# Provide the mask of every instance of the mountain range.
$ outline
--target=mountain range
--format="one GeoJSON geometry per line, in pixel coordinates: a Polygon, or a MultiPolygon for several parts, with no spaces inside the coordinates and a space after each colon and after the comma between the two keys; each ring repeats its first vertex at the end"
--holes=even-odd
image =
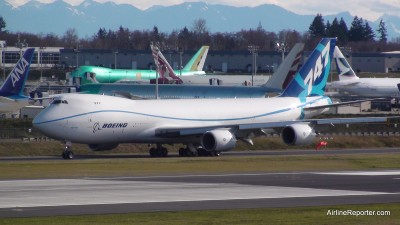
{"type": "MultiPolygon", "coordinates": [[[[0,14],[6,22],[6,30],[13,32],[26,32],[36,34],[46,34],[51,33],[61,36],[70,28],[74,28],[77,32],[79,37],[84,38],[90,37],[96,34],[100,28],[116,30],[121,26],[133,30],[151,30],[155,26],[162,32],[178,31],[185,27],[189,29],[193,26],[193,22],[198,19],[205,19],[208,30],[213,33],[220,32],[235,32],[245,29],[256,29],[260,24],[266,31],[278,32],[284,29],[296,30],[300,32],[308,31],[309,26],[316,15],[300,15],[273,4],[266,4],[255,7],[237,7],[225,5],[214,5],[201,2],[187,2],[172,6],[154,6],[145,10],[141,10],[129,4],[99,3],[92,0],[87,0],[76,6],[71,5],[61,0],[57,0],[51,3],[41,3],[37,1],[29,1],[25,4],[15,8],[5,0],[0,0],[0,14]]],[[[400,17],[387,15],[383,15],[375,21],[368,21],[371,27],[376,30],[381,19],[386,23],[389,39],[400,37],[400,17]]],[[[343,18],[349,28],[354,17],[348,12],[342,12],[337,14],[323,15],[325,20],[332,22],[334,18],[343,18]]]]}

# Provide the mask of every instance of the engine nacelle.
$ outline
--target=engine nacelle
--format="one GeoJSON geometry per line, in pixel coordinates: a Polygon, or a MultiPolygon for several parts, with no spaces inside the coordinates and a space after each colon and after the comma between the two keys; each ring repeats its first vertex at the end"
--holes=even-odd
{"type": "Polygon", "coordinates": [[[118,145],[118,143],[114,143],[110,144],[90,144],[88,145],[91,150],[96,151],[104,151],[111,150],[117,147],[118,145]]]}
{"type": "Polygon", "coordinates": [[[237,141],[235,137],[229,130],[225,129],[217,129],[209,131],[205,133],[204,133],[201,139],[201,144],[204,149],[208,151],[228,151],[234,148],[235,146],[237,141]]]}
{"type": "Polygon", "coordinates": [[[303,124],[299,123],[297,124],[293,124],[285,127],[282,131],[281,136],[284,142],[285,143],[291,145],[308,145],[312,143],[315,139],[316,135],[315,131],[307,124],[303,124]]]}

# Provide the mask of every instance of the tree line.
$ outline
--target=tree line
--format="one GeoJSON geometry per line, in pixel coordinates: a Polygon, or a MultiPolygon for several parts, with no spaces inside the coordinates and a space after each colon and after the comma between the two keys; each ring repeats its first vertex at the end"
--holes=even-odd
{"type": "Polygon", "coordinates": [[[71,48],[108,49],[123,49],[148,50],[150,42],[158,43],[163,50],[177,51],[178,49],[183,51],[190,50],[196,50],[203,45],[209,45],[212,51],[239,51],[248,50],[248,46],[252,45],[256,45],[260,51],[275,51],[278,43],[284,42],[289,48],[297,42],[305,42],[308,50],[312,50],[321,37],[338,37],[338,44],[343,47],[351,48],[352,51],[359,52],[389,51],[400,50],[400,38],[394,39],[390,42],[387,39],[387,31],[385,23],[381,20],[378,30],[374,31],[370,26],[367,21],[355,16],[349,29],[343,18],[325,22],[321,14],[317,14],[311,24],[307,32],[301,33],[295,30],[282,30],[276,33],[265,30],[260,22],[256,28],[245,29],[235,32],[217,32],[211,33],[207,26],[206,20],[201,18],[193,21],[191,27],[185,27],[179,30],[174,30],[169,33],[164,32],[160,32],[157,26],[146,30],[132,30],[121,26],[116,30],[107,29],[103,27],[99,28],[97,32],[90,37],[86,38],[79,38],[77,31],[73,28],[68,28],[63,35],[59,36],[53,33],[43,34],[34,34],[22,32],[14,33],[6,30],[6,22],[4,18],[0,16],[0,40],[5,40],[9,46],[15,44],[16,40],[22,40],[32,46],[42,46],[71,48]]]}

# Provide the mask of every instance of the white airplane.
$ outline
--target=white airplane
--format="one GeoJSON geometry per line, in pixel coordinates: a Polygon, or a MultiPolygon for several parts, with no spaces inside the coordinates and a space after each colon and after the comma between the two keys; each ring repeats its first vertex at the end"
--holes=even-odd
{"type": "Polygon", "coordinates": [[[359,78],[349,64],[338,47],[336,47],[334,54],[334,60],[337,66],[338,71],[339,75],[339,81],[335,81],[328,84],[328,87],[337,89],[340,91],[367,97],[400,97],[400,93],[398,88],[398,84],[400,84],[400,78],[359,78]]]}
{"type": "Polygon", "coordinates": [[[0,113],[14,112],[18,110],[24,106],[29,105],[29,97],[23,95],[24,86],[28,76],[30,65],[34,55],[34,48],[29,48],[25,50],[25,51],[22,57],[21,57],[0,88],[0,113]]]}
{"type": "Polygon", "coordinates": [[[150,149],[150,156],[167,156],[168,152],[162,144],[184,143],[187,147],[179,150],[179,156],[192,155],[219,155],[220,152],[232,150],[235,146],[238,139],[252,145],[251,136],[263,134],[266,129],[274,129],[281,130],[283,141],[288,144],[297,145],[305,145],[313,143],[316,133],[314,129],[317,125],[325,124],[386,121],[386,118],[375,117],[363,118],[309,119],[309,117],[324,112],[331,104],[330,98],[324,95],[324,91],[329,72],[336,39],[325,38],[321,41],[292,81],[280,96],[271,98],[233,99],[195,99],[153,100],[133,100],[111,96],[72,94],[58,96],[51,104],[34,118],[33,122],[34,128],[39,130],[49,137],[66,142],[62,157],[68,159],[73,157],[71,143],[79,143],[88,144],[91,149],[97,151],[114,149],[120,143],[149,143],[158,146],[150,149]]]}

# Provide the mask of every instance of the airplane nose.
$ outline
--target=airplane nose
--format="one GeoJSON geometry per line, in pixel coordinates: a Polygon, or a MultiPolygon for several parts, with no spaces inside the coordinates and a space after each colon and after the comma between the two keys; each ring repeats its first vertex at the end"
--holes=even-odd
{"type": "Polygon", "coordinates": [[[43,130],[42,129],[45,121],[43,117],[44,117],[44,114],[47,114],[43,111],[41,112],[37,115],[36,115],[32,121],[32,124],[35,129],[39,129],[38,130],[43,132],[43,130]]]}

